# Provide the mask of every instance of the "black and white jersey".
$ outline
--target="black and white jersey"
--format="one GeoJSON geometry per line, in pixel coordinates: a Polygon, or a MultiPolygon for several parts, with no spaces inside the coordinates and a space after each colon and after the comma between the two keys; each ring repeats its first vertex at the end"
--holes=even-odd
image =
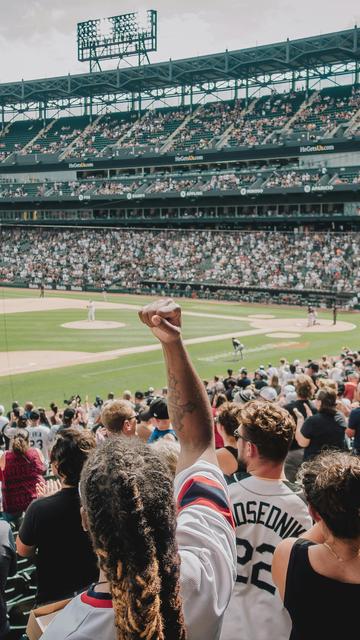
{"type": "Polygon", "coordinates": [[[240,480],[229,486],[236,531],[237,557],[237,576],[236,583],[230,603],[225,615],[221,640],[288,640],[291,632],[291,620],[272,581],[271,567],[274,550],[281,540],[288,537],[297,537],[312,526],[312,521],[308,513],[308,509],[301,496],[299,486],[280,480],[268,480],[245,474],[240,480]]]}
{"type": "Polygon", "coordinates": [[[47,462],[49,461],[50,451],[52,445],[50,435],[50,430],[48,426],[43,425],[39,425],[35,427],[27,427],[29,434],[29,440],[30,446],[39,449],[42,453],[44,457],[47,462]]]}

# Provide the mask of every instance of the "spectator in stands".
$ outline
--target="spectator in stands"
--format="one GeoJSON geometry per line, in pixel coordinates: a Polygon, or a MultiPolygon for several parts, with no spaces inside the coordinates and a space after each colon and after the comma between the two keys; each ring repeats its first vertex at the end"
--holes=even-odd
{"type": "Polygon", "coordinates": [[[5,409],[3,405],[0,405],[0,445],[1,449],[4,449],[6,444],[5,439],[4,433],[4,429],[9,422],[9,421],[5,414],[5,409]]]}
{"type": "MultiPolygon", "coordinates": [[[[316,390],[316,388],[310,376],[303,374],[299,374],[295,382],[296,399],[284,405],[284,406],[296,423],[297,417],[295,412],[296,408],[301,414],[305,420],[308,416],[305,405],[310,408],[311,416],[318,412],[312,400],[316,390]]],[[[286,476],[290,481],[295,482],[298,468],[303,461],[304,454],[302,448],[294,437],[288,454],[286,460],[286,476]]]]}
{"type": "Polygon", "coordinates": [[[38,583],[37,604],[44,603],[70,597],[84,588],[97,578],[97,563],[88,537],[81,527],[78,486],[82,467],[89,454],[95,447],[95,437],[91,432],[69,428],[61,431],[57,438],[51,451],[51,462],[53,473],[59,477],[62,489],[52,495],[34,500],[27,509],[16,543],[18,554],[23,557],[33,557],[37,551],[36,558],[38,583]]]}
{"type": "Polygon", "coordinates": [[[0,640],[6,640],[9,636],[10,626],[7,617],[7,611],[5,590],[8,576],[16,575],[17,563],[14,537],[10,525],[6,522],[0,520],[0,640]]]}
{"type": "Polygon", "coordinates": [[[148,443],[156,442],[159,438],[166,437],[172,439],[176,439],[176,433],[172,427],[168,412],[167,401],[163,398],[156,398],[151,402],[148,410],[140,414],[140,419],[145,422],[152,421],[155,426],[151,434],[148,439],[148,443]]]}
{"type": "Polygon", "coordinates": [[[39,410],[33,409],[29,415],[29,422],[28,426],[30,446],[38,448],[42,453],[45,459],[46,463],[48,463],[50,454],[51,442],[50,431],[49,427],[44,424],[40,424],[41,416],[39,410]]]}
{"type": "Polygon", "coordinates": [[[107,433],[107,436],[118,435],[122,435],[128,437],[134,437],[136,433],[137,415],[129,401],[125,400],[114,400],[104,404],[101,414],[100,421],[107,433]]]}
{"type": "Polygon", "coordinates": [[[360,407],[354,407],[351,411],[349,416],[348,427],[346,432],[348,437],[354,438],[353,445],[353,450],[354,454],[360,456],[360,407]]]}
{"type": "Polygon", "coordinates": [[[271,561],[276,545],[285,537],[291,535],[298,536],[311,526],[311,519],[295,485],[290,486],[286,481],[283,465],[293,437],[295,425],[288,413],[276,403],[252,401],[240,409],[238,421],[239,425],[235,432],[240,460],[246,466],[247,474],[239,474],[239,480],[229,486],[236,531],[238,567],[236,585],[224,621],[221,640],[233,640],[239,638],[249,640],[267,640],[271,638],[278,640],[288,640],[290,635],[290,624],[271,577],[271,561]]]}
{"type": "Polygon", "coordinates": [[[8,521],[18,524],[23,513],[29,505],[37,496],[36,488],[39,483],[43,482],[43,478],[46,468],[45,460],[40,450],[36,448],[30,447],[29,438],[29,432],[25,429],[18,429],[12,440],[11,450],[5,452],[0,459],[3,509],[3,517],[8,521]]]}
{"type": "Polygon", "coordinates": [[[293,410],[297,418],[296,438],[298,445],[304,448],[304,461],[309,459],[320,453],[323,448],[329,448],[346,449],[345,433],[346,427],[346,421],[343,414],[337,410],[336,406],[337,400],[336,390],[326,386],[317,391],[315,403],[318,412],[313,416],[311,408],[306,403],[304,406],[307,416],[305,422],[302,414],[295,408],[293,410]]]}
{"type": "Polygon", "coordinates": [[[217,429],[222,438],[224,443],[223,447],[216,449],[217,460],[220,467],[225,476],[230,476],[239,470],[238,453],[236,440],[234,433],[238,426],[238,417],[240,409],[239,405],[232,403],[224,403],[221,407],[215,419],[217,429]]]}
{"type": "Polygon", "coordinates": [[[286,608],[291,616],[292,626],[291,638],[305,638],[309,640],[324,638],[328,639],[351,638],[358,623],[357,609],[360,595],[360,458],[343,452],[326,452],[303,465],[300,476],[311,514],[318,524],[298,541],[292,537],[282,541],[275,551],[272,568],[273,578],[286,608]]]}
{"type": "Polygon", "coordinates": [[[200,640],[214,640],[219,637],[223,615],[233,587],[235,554],[233,526],[225,481],[218,467],[213,442],[212,418],[206,392],[189,359],[181,339],[180,308],[170,300],[162,300],[144,308],[140,314],[141,319],[161,342],[164,349],[168,378],[169,405],[181,446],[175,489],[177,512],[174,505],[172,476],[153,448],[121,437],[107,441],[92,454],[83,470],[80,487],[85,528],[89,528],[100,563],[100,581],[86,593],[75,598],[50,624],[42,639],[63,640],[63,628],[81,633],[90,640],[122,638],[168,638],[200,640]]]}

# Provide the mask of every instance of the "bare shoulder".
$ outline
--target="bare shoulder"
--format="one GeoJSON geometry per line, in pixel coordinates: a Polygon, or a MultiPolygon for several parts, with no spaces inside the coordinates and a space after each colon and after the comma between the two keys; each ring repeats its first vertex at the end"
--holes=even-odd
{"type": "Polygon", "coordinates": [[[287,572],[291,551],[296,541],[296,538],[288,538],[281,541],[275,550],[272,563],[272,577],[275,585],[278,589],[281,598],[284,599],[286,579],[287,572]]]}

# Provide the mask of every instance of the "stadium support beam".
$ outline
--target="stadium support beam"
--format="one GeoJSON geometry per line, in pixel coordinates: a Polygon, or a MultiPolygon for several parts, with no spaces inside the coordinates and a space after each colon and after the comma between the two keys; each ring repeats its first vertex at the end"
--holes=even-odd
{"type": "Polygon", "coordinates": [[[285,84],[298,87],[306,83],[309,87],[320,79],[341,76],[349,76],[349,83],[359,78],[360,45],[359,28],[344,31],[235,51],[231,51],[210,55],[127,68],[93,73],[0,84],[0,107],[4,107],[4,117],[38,109],[39,102],[46,102],[49,109],[64,110],[67,102],[74,107],[83,108],[85,100],[92,96],[94,111],[106,101],[109,106],[122,103],[130,106],[134,94],[141,97],[145,109],[147,96],[158,95],[161,100],[175,98],[180,102],[184,86],[187,96],[204,95],[211,93],[224,92],[235,94],[237,86],[239,93],[270,85],[285,84]]]}

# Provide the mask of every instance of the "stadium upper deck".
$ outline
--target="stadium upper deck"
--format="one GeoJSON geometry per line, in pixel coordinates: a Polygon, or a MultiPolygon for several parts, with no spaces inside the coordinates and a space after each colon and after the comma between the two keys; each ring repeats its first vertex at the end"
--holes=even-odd
{"type": "Polygon", "coordinates": [[[177,222],[248,224],[255,216],[258,224],[303,220],[359,223],[360,142],[359,28],[347,31],[222,54],[112,71],[0,85],[0,120],[3,126],[0,135],[0,223],[93,221],[112,224],[142,223],[146,220],[164,225],[177,222]],[[15,119],[24,113],[28,116],[26,120],[15,119]],[[321,86],[324,80],[333,86],[321,86]],[[58,117],[65,109],[67,117],[58,117]]]}

